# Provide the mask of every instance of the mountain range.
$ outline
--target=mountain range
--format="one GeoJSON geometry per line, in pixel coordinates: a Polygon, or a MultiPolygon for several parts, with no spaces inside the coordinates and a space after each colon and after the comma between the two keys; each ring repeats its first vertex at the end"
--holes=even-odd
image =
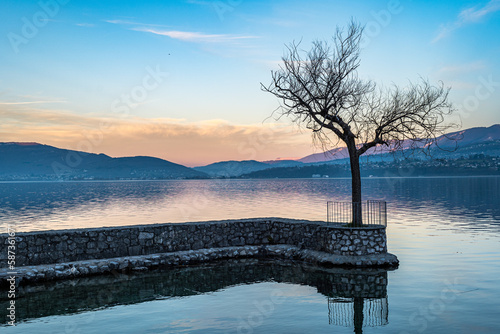
{"type": "MultiPolygon", "coordinates": [[[[323,172],[326,167],[313,167],[327,165],[348,165],[347,151],[345,147],[336,148],[327,152],[314,154],[295,160],[279,160],[258,162],[254,160],[236,161],[224,161],[198,167],[190,168],[158,158],[142,156],[117,158],[113,158],[104,154],[98,154],[62,149],[37,143],[24,143],[10,142],[0,144],[0,180],[105,180],[128,179],[188,179],[222,177],[239,177],[243,175],[249,177],[261,177],[258,175],[310,175],[311,170],[314,174],[323,172]]],[[[479,155],[500,156],[500,124],[487,127],[478,127],[451,133],[438,138],[433,145],[450,150],[442,150],[434,149],[434,156],[441,159],[455,159],[465,156],[479,155]]],[[[374,162],[393,161],[395,157],[386,149],[380,149],[367,154],[368,160],[374,162]]],[[[346,166],[337,169],[346,171],[346,166]]]]}
{"type": "MultiPolygon", "coordinates": [[[[471,145],[486,142],[492,142],[500,140],[500,123],[489,127],[477,127],[450,133],[440,136],[434,141],[433,146],[445,149],[447,151],[457,149],[456,151],[471,145]]],[[[336,160],[345,159],[349,157],[348,152],[346,147],[339,147],[325,152],[309,155],[297,160],[304,163],[310,163],[329,162],[336,160]]],[[[364,155],[374,155],[391,153],[389,148],[382,146],[375,149],[368,150],[364,155]]]]}
{"type": "Polygon", "coordinates": [[[0,143],[0,180],[44,180],[111,179],[174,179],[197,178],[208,178],[208,174],[158,158],[141,156],[133,157],[113,158],[103,154],[97,154],[68,150],[35,143],[14,143],[0,143]]]}

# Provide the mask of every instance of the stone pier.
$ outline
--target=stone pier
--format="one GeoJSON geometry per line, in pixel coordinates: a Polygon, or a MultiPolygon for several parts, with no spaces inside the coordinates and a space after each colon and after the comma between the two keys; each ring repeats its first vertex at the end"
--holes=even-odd
{"type": "MultiPolygon", "coordinates": [[[[355,228],[317,221],[297,220],[278,218],[259,218],[252,219],[160,224],[18,233],[15,236],[15,268],[17,273],[16,280],[21,283],[91,275],[109,272],[115,270],[143,270],[153,267],[204,262],[221,259],[253,257],[266,258],[285,258],[299,260],[325,266],[370,267],[394,267],[398,265],[397,257],[387,252],[386,227],[377,225],[360,228],[355,228]]],[[[4,286],[9,276],[7,245],[9,245],[8,234],[0,234],[0,244],[4,246],[0,254],[0,280],[4,286]]]]}

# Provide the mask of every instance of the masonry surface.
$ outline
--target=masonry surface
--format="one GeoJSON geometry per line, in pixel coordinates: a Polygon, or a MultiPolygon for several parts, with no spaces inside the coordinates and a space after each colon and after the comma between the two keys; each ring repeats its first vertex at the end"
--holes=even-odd
{"type": "MultiPolygon", "coordinates": [[[[350,228],[323,222],[277,218],[248,219],[184,223],[174,223],[101,228],[62,230],[21,233],[16,234],[16,266],[21,274],[35,270],[40,279],[48,277],[38,275],[49,267],[53,269],[55,264],[59,264],[59,268],[71,269],[67,275],[79,275],[81,266],[86,267],[82,274],[94,274],[109,271],[109,266],[102,270],[91,271],[87,267],[107,264],[101,260],[112,259],[116,263],[126,262],[130,264],[133,259],[147,259],[154,255],[159,255],[167,265],[176,264],[174,260],[170,261],[173,255],[178,254],[188,256],[180,261],[189,262],[197,261],[194,253],[201,254],[206,260],[237,257],[266,256],[272,257],[279,256],[332,265],[367,266],[394,266],[399,262],[394,255],[387,253],[386,231],[384,226],[376,226],[361,228],[350,228]]],[[[0,278],[5,277],[7,270],[7,256],[8,234],[1,234],[0,239],[4,251],[0,252],[0,278]]],[[[148,267],[149,262],[139,261],[137,266],[148,267]]]]}
{"type": "MultiPolygon", "coordinates": [[[[387,270],[378,268],[362,269],[328,268],[295,261],[279,260],[263,260],[252,258],[245,258],[188,266],[170,267],[162,269],[124,274],[118,273],[93,277],[84,277],[33,285],[19,286],[16,295],[16,318],[17,322],[54,315],[71,314],[87,311],[101,310],[106,307],[121,305],[127,305],[172,297],[183,297],[218,291],[237,285],[267,282],[289,283],[314,287],[323,295],[329,297],[340,297],[344,304],[346,298],[360,297],[374,299],[387,297],[387,270]]],[[[9,300],[0,298],[0,310],[9,307],[9,300]]],[[[4,318],[2,323],[7,323],[8,318],[4,318]]]]}

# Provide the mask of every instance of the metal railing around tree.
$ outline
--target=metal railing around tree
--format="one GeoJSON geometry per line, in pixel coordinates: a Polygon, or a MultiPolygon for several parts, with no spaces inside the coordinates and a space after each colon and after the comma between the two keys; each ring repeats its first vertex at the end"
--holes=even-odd
{"type": "Polygon", "coordinates": [[[365,202],[341,202],[327,201],[327,223],[334,223],[345,224],[352,227],[360,227],[378,225],[387,226],[387,206],[385,201],[375,200],[369,200],[365,202]]]}

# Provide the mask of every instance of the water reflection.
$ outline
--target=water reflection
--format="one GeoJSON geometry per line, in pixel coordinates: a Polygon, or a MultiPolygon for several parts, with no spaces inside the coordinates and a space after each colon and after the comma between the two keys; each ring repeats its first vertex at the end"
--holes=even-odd
{"type": "Polygon", "coordinates": [[[363,333],[363,327],[375,327],[387,325],[389,323],[388,318],[388,301],[387,297],[372,298],[362,297],[354,297],[350,298],[340,297],[336,297],[332,298],[328,298],[328,304],[329,324],[346,327],[353,327],[355,333],[363,333]]]}
{"type": "Polygon", "coordinates": [[[340,326],[349,327],[354,327],[356,333],[362,333],[362,327],[374,327],[388,325],[388,301],[386,297],[382,298],[368,298],[362,297],[346,298],[338,297],[336,298],[329,298],[328,301],[329,323],[340,326]]]}
{"type": "MultiPolygon", "coordinates": [[[[16,302],[16,315],[19,323],[54,315],[66,315],[107,308],[118,305],[127,305],[174,297],[185,297],[209,293],[235,286],[265,282],[288,283],[316,288],[319,293],[325,296],[324,319],[334,326],[348,326],[354,328],[360,334],[363,326],[380,326],[388,324],[387,281],[387,270],[332,269],[321,268],[299,263],[266,261],[254,259],[241,259],[180,268],[171,268],[143,273],[121,274],[48,283],[35,286],[21,287],[16,302]]],[[[4,299],[0,301],[0,308],[6,308],[8,301],[4,299]]]]}
{"type": "Polygon", "coordinates": [[[340,274],[342,284],[337,284],[332,287],[332,291],[328,295],[328,307],[329,323],[334,325],[354,328],[354,333],[362,333],[362,327],[375,327],[387,325],[389,309],[387,295],[387,277],[386,272],[374,271],[351,271],[340,274]]]}
{"type": "MultiPolygon", "coordinates": [[[[210,180],[139,182],[63,182],[0,183],[0,226],[15,222],[18,231],[27,231],[87,227],[114,226],[154,223],[196,221],[258,217],[281,217],[324,220],[326,200],[345,201],[350,199],[350,179],[282,179],[278,180],[210,180]]],[[[500,177],[469,178],[368,178],[363,181],[363,197],[387,200],[389,207],[389,223],[409,224],[435,221],[438,228],[450,226],[468,229],[478,229],[498,232],[500,228],[500,208],[497,204],[500,177]]]]}

